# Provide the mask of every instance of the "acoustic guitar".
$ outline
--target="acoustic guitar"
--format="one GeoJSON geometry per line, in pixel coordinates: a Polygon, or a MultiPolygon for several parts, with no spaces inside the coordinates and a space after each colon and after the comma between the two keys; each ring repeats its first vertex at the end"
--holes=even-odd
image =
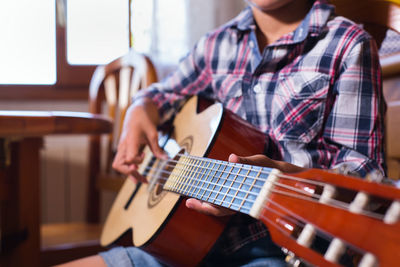
{"type": "Polygon", "coordinates": [[[245,156],[263,153],[265,144],[265,135],[254,127],[217,103],[208,106],[194,96],[184,106],[174,119],[172,134],[160,139],[171,159],[165,160],[156,159],[148,150],[139,171],[147,178],[148,182],[135,184],[130,178],[126,180],[111,208],[101,236],[101,245],[108,246],[128,237],[129,243],[141,248],[171,266],[197,266],[207,254],[222,232],[229,218],[219,218],[198,213],[186,208],[184,201],[186,197],[192,197],[249,215],[263,222],[269,229],[272,239],[290,255],[290,261],[295,264],[301,262],[319,266],[342,266],[345,255],[351,255],[355,266],[367,267],[378,266],[396,266],[399,262],[397,254],[400,250],[400,190],[392,186],[365,180],[324,170],[311,169],[300,173],[284,174],[275,169],[227,162],[228,154],[233,153],[245,156]]]}

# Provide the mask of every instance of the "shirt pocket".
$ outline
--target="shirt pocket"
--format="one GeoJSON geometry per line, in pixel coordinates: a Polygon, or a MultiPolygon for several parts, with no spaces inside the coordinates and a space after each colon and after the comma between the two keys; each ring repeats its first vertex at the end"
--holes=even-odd
{"type": "Polygon", "coordinates": [[[229,74],[213,74],[213,87],[214,93],[217,98],[217,100],[223,104],[225,108],[232,110],[234,112],[238,113],[241,108],[243,98],[242,91],[242,84],[243,78],[241,75],[229,74]]]}
{"type": "Polygon", "coordinates": [[[329,89],[329,75],[317,72],[312,72],[303,71],[294,73],[282,75],[279,78],[271,105],[271,124],[276,140],[294,140],[307,143],[314,139],[322,129],[326,104],[326,100],[329,89]]]}

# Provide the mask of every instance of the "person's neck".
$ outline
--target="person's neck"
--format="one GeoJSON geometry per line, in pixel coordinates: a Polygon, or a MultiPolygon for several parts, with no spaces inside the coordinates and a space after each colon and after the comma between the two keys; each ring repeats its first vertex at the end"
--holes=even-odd
{"type": "Polygon", "coordinates": [[[308,0],[294,0],[288,4],[278,9],[270,11],[262,11],[253,6],[253,15],[257,25],[257,38],[259,47],[261,52],[263,51],[264,47],[278,40],[282,36],[295,30],[300,24],[310,9],[310,4],[308,0]]]}

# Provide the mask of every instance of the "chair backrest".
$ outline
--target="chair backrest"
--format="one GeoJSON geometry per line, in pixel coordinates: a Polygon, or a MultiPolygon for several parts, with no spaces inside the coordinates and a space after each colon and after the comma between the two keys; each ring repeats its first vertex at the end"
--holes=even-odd
{"type": "Polygon", "coordinates": [[[390,29],[400,33],[400,0],[329,0],[336,8],[336,14],[349,18],[354,21],[363,24],[365,29],[375,38],[379,48],[385,36],[388,29],[390,29]]]}
{"type": "Polygon", "coordinates": [[[90,136],[88,196],[87,217],[87,222],[98,222],[100,217],[100,197],[97,188],[97,180],[101,171],[108,173],[112,173],[111,164],[118,141],[126,111],[130,104],[132,96],[139,90],[147,87],[151,84],[157,81],[157,74],[155,68],[150,59],[146,56],[132,50],[127,54],[118,58],[106,65],[97,67],[91,79],[89,91],[89,109],[91,113],[99,114],[103,112],[102,108],[105,103],[109,116],[113,121],[114,132],[107,137],[107,149],[105,157],[102,157],[101,144],[100,136],[90,136]],[[105,159],[105,170],[101,168],[100,163],[102,159],[105,159]]]}

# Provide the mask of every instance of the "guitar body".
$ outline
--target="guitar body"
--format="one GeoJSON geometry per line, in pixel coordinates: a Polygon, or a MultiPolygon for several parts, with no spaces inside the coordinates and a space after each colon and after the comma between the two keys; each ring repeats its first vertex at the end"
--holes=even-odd
{"type": "MultiPolygon", "coordinates": [[[[158,174],[149,172],[147,179],[151,182],[147,184],[135,184],[131,179],[127,179],[119,193],[110,211],[104,227],[101,239],[101,245],[108,246],[129,236],[130,244],[139,247],[153,255],[163,262],[175,266],[197,266],[207,254],[223,231],[229,218],[218,218],[198,213],[185,207],[185,198],[177,194],[165,191],[156,181],[151,181],[151,177],[158,174]]],[[[174,120],[172,138],[167,142],[166,151],[172,153],[178,152],[174,146],[175,140],[179,148],[183,148],[191,155],[223,160],[227,160],[230,153],[234,153],[244,156],[263,153],[265,144],[265,136],[248,123],[238,117],[231,112],[223,109],[221,104],[208,105],[193,96],[183,107],[174,120]]],[[[151,159],[151,153],[146,153],[146,157],[140,168],[140,172],[144,173],[151,159]]]]}

